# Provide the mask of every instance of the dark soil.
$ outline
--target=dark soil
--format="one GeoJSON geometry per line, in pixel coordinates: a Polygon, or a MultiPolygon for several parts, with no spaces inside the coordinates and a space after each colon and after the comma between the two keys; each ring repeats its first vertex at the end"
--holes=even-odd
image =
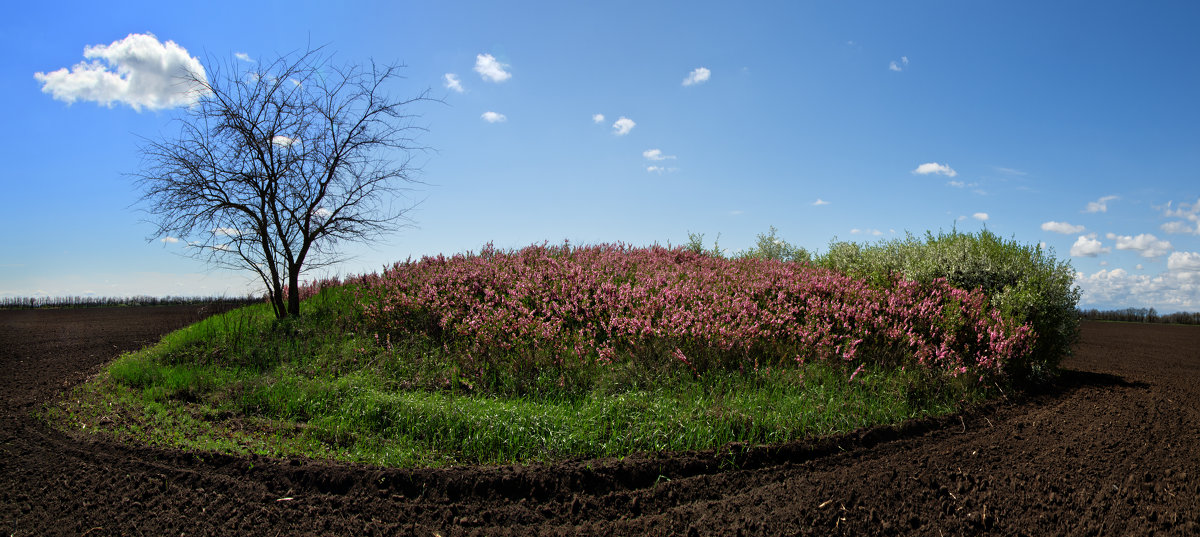
{"type": "Polygon", "coordinates": [[[438,470],[393,470],[316,461],[247,458],[116,445],[89,435],[53,431],[35,417],[42,407],[122,351],[140,347],[204,314],[197,306],[69,310],[0,311],[0,532],[7,535],[532,535],[1200,535],[1200,327],[1085,322],[1083,340],[1057,389],[1015,396],[965,414],[776,447],[731,446],[720,451],[509,467],[473,467],[438,470]]]}

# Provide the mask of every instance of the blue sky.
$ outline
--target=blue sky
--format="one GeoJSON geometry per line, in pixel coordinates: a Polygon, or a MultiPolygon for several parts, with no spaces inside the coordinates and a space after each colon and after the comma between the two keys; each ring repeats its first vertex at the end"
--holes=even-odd
{"type": "Polygon", "coordinates": [[[1200,310],[1200,38],[1200,2],[833,2],[756,3],[654,2],[348,2],[338,8],[308,2],[21,4],[0,23],[0,38],[7,50],[0,89],[6,108],[3,233],[0,240],[0,295],[208,295],[255,290],[248,275],[217,270],[185,255],[184,243],[163,243],[138,208],[139,143],[172,133],[169,85],[95,84],[142,69],[123,50],[149,33],[163,63],[236,61],[235,54],[265,60],[312,45],[325,45],[343,62],[400,62],[406,66],[393,94],[411,97],[427,89],[444,103],[422,103],[412,109],[428,131],[419,141],[435,150],[417,155],[423,184],[413,194],[415,227],[344,251],[353,258],[333,269],[342,274],[367,272],[412,256],[473,250],[488,242],[512,248],[543,242],[683,243],[693,231],[736,253],[773,225],[786,240],[819,251],[833,238],[872,241],[927,231],[988,229],[1023,242],[1044,243],[1076,268],[1086,307],[1154,306],[1161,311],[1200,310]]]}

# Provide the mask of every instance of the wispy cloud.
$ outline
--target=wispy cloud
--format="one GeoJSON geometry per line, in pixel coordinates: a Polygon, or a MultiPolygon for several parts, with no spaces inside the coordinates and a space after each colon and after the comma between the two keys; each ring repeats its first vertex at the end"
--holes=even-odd
{"type": "Polygon", "coordinates": [[[234,55],[236,59],[244,62],[253,63],[258,63],[247,54],[243,52],[236,52],[234,55]]]}
{"type": "Polygon", "coordinates": [[[677,157],[673,155],[664,155],[660,149],[651,149],[643,152],[643,155],[646,159],[654,161],[659,161],[671,159],[675,159],[677,157]]]}
{"type": "Polygon", "coordinates": [[[175,237],[167,236],[160,239],[160,243],[161,242],[165,244],[172,244],[180,242],[180,239],[175,237]]]}
{"type": "Polygon", "coordinates": [[[1105,254],[1110,253],[1110,249],[1103,246],[1101,242],[1095,239],[1084,236],[1080,236],[1070,249],[1070,255],[1074,257],[1095,257],[1101,254],[1105,254]]]}
{"type": "Polygon", "coordinates": [[[1119,250],[1130,250],[1137,251],[1142,257],[1149,258],[1158,258],[1168,253],[1173,248],[1169,241],[1161,240],[1151,234],[1140,234],[1136,236],[1120,236],[1109,232],[1106,236],[1109,240],[1115,240],[1115,247],[1119,250]]]}
{"type": "Polygon", "coordinates": [[[1107,212],[1107,202],[1119,199],[1119,197],[1114,195],[1110,195],[1099,198],[1097,201],[1092,202],[1088,202],[1084,212],[1089,213],[1107,212]]]}
{"type": "Polygon", "coordinates": [[[458,93],[464,93],[465,90],[456,74],[452,73],[446,73],[444,76],[444,87],[445,87],[458,93]]]}
{"type": "Polygon", "coordinates": [[[1027,176],[1028,173],[1020,170],[1009,168],[1001,167],[997,167],[994,169],[998,172],[1009,175],[1022,176],[1027,176]]]}
{"type": "Polygon", "coordinates": [[[505,122],[508,118],[503,114],[491,111],[487,111],[481,115],[481,118],[489,123],[494,123],[505,122]]]}
{"type": "Polygon", "coordinates": [[[889,63],[889,70],[897,72],[901,71],[909,64],[909,60],[906,56],[902,56],[898,64],[896,60],[889,63]]]}
{"type": "Polygon", "coordinates": [[[634,121],[628,118],[621,116],[612,126],[614,130],[614,135],[621,136],[628,134],[636,125],[634,121]]]}
{"type": "Polygon", "coordinates": [[[689,86],[702,83],[710,79],[711,71],[704,67],[698,67],[689,73],[682,83],[683,86],[689,86]]]}
{"type": "Polygon", "coordinates": [[[672,173],[678,170],[678,168],[672,167],[666,167],[655,165],[651,165],[646,167],[647,172],[660,174],[665,173],[672,173]]]}
{"type": "Polygon", "coordinates": [[[111,108],[115,102],[125,104],[139,112],[143,108],[156,110],[192,105],[204,88],[179,82],[190,74],[201,80],[206,80],[205,70],[197,58],[190,56],[187,50],[172,41],[162,43],[152,34],[131,34],[123,39],[107,45],[86,46],[84,50],[84,57],[93,61],[78,63],[70,69],[62,68],[48,73],[38,72],[33,75],[42,85],[42,92],[51,94],[55,99],[70,103],[80,100],[91,101],[111,108]]]}
{"type": "Polygon", "coordinates": [[[505,70],[510,65],[499,62],[495,57],[490,54],[478,54],[474,70],[481,75],[484,80],[497,83],[505,81],[512,77],[511,73],[505,70]]]}
{"type": "Polygon", "coordinates": [[[921,175],[931,175],[929,174],[943,175],[949,177],[953,177],[957,176],[957,172],[951,168],[948,164],[942,164],[935,162],[921,164],[911,172],[914,174],[921,175]]]}
{"type": "Polygon", "coordinates": [[[850,230],[850,234],[863,234],[875,236],[879,236],[883,234],[883,232],[877,229],[863,229],[855,228],[850,230]]]}
{"type": "Polygon", "coordinates": [[[605,120],[605,116],[602,114],[597,113],[592,116],[592,119],[594,123],[599,124],[603,123],[605,120]]]}
{"type": "Polygon", "coordinates": [[[810,205],[815,206],[820,206],[829,205],[832,203],[819,198],[810,205]]]}
{"type": "Polygon", "coordinates": [[[1041,229],[1045,231],[1049,231],[1064,234],[1075,234],[1083,232],[1085,230],[1085,226],[1079,225],[1072,225],[1066,222],[1048,221],[1041,224],[1041,229]]]}

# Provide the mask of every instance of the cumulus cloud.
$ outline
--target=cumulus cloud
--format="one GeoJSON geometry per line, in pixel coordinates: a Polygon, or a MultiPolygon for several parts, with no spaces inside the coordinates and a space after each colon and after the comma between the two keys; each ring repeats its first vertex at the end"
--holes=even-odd
{"type": "Polygon", "coordinates": [[[1180,273],[1193,273],[1200,274],[1200,253],[1194,252],[1174,252],[1168,257],[1167,264],[1168,270],[1180,273]]]}
{"type": "MultiPolygon", "coordinates": [[[[1103,269],[1089,276],[1081,272],[1077,273],[1075,281],[1082,291],[1081,305],[1094,305],[1105,307],[1151,306],[1163,311],[1179,310],[1194,311],[1200,308],[1200,272],[1178,265],[1158,275],[1132,274],[1119,268],[1109,270],[1103,269]]],[[[1195,261],[1200,263],[1200,254],[1191,254],[1196,256],[1195,261]]],[[[1178,256],[1177,263],[1184,258],[1178,256]]]]}
{"type": "Polygon", "coordinates": [[[1168,241],[1160,240],[1152,234],[1140,234],[1136,236],[1119,236],[1109,232],[1106,236],[1109,240],[1115,240],[1115,247],[1119,250],[1130,250],[1137,251],[1142,257],[1151,258],[1157,258],[1164,255],[1174,248],[1168,241]]]}
{"type": "Polygon", "coordinates": [[[1109,248],[1103,247],[1101,241],[1084,236],[1080,236],[1070,249],[1070,255],[1074,257],[1095,257],[1101,254],[1106,254],[1111,251],[1109,248]]]}
{"type": "Polygon", "coordinates": [[[508,118],[503,114],[491,111],[487,111],[481,115],[481,118],[489,123],[505,122],[508,118]]]}
{"type": "Polygon", "coordinates": [[[936,174],[951,177],[957,176],[957,172],[951,168],[948,164],[942,164],[934,162],[922,164],[912,171],[913,174],[924,175],[936,174]]]}
{"type": "Polygon", "coordinates": [[[177,243],[181,240],[175,237],[167,236],[160,239],[160,243],[161,242],[165,244],[170,243],[177,243]]]}
{"type": "Polygon", "coordinates": [[[1168,217],[1183,219],[1176,221],[1163,223],[1162,228],[1166,233],[1189,233],[1200,234],[1200,198],[1194,204],[1182,203],[1173,208],[1173,203],[1169,201],[1165,208],[1164,215],[1168,217]]]}
{"type": "Polygon", "coordinates": [[[1200,234],[1200,226],[1194,227],[1187,222],[1181,221],[1174,221],[1170,222],[1166,222],[1160,226],[1163,231],[1169,234],[1189,234],[1193,233],[1200,234]]]}
{"type": "Polygon", "coordinates": [[[70,103],[80,100],[90,101],[110,107],[115,103],[123,103],[140,112],[144,108],[155,110],[191,105],[202,95],[203,86],[187,82],[190,75],[206,82],[205,70],[197,58],[190,56],[187,50],[172,41],[162,43],[152,34],[132,34],[108,45],[85,46],[84,57],[92,61],[78,63],[69,69],[63,68],[48,73],[38,72],[33,75],[42,85],[42,92],[51,94],[55,99],[70,103]]]}
{"type": "Polygon", "coordinates": [[[282,147],[288,147],[296,143],[296,139],[289,137],[281,135],[277,135],[272,138],[272,144],[282,147]]]}
{"type": "Polygon", "coordinates": [[[989,217],[988,213],[982,212],[977,212],[972,215],[973,218],[980,221],[988,221],[989,217]]]}
{"type": "Polygon", "coordinates": [[[1075,234],[1083,232],[1085,230],[1085,226],[1079,225],[1072,225],[1066,222],[1048,221],[1041,224],[1041,230],[1065,234],[1075,234]]]}
{"type": "Polygon", "coordinates": [[[458,93],[464,93],[465,90],[461,84],[461,82],[455,73],[446,73],[444,76],[444,87],[449,89],[458,93]]]}
{"type": "Polygon", "coordinates": [[[474,70],[481,75],[484,80],[497,83],[505,81],[512,77],[511,73],[505,70],[510,65],[499,62],[495,57],[490,54],[478,54],[474,70]]]}
{"type": "Polygon", "coordinates": [[[592,116],[592,119],[594,123],[599,124],[604,122],[606,117],[602,114],[597,113],[592,116]]]}
{"type": "Polygon", "coordinates": [[[822,206],[831,204],[832,203],[819,198],[810,205],[817,206],[822,206]]]}
{"type": "Polygon", "coordinates": [[[698,67],[689,73],[682,83],[683,86],[689,86],[705,82],[711,77],[711,71],[704,67],[698,67]]]}
{"type": "Polygon", "coordinates": [[[1110,195],[1102,197],[1096,201],[1088,203],[1084,212],[1088,213],[1107,212],[1107,202],[1119,199],[1119,197],[1114,195],[1110,195]]]}
{"type": "Polygon", "coordinates": [[[671,159],[675,159],[677,157],[673,155],[663,155],[661,149],[651,149],[643,152],[643,155],[646,159],[654,161],[659,161],[671,159]]]}
{"type": "Polygon", "coordinates": [[[622,116],[612,125],[615,135],[620,136],[628,134],[636,125],[634,121],[628,118],[622,116]]]}

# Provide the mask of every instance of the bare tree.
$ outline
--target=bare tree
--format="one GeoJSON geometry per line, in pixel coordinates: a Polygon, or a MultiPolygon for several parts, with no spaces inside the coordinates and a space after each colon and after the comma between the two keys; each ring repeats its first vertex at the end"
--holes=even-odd
{"type": "Polygon", "coordinates": [[[148,213],[153,214],[157,237],[171,236],[187,240],[193,254],[220,265],[252,270],[261,278],[278,318],[299,315],[299,278],[303,271],[340,261],[336,246],[343,241],[366,241],[409,222],[404,214],[412,207],[393,205],[415,180],[412,155],[423,150],[414,139],[423,129],[414,125],[409,106],[429,99],[427,90],[410,99],[394,99],[385,92],[387,83],[399,77],[397,65],[337,65],[318,48],[267,63],[226,62],[223,73],[192,73],[187,83],[199,88],[198,100],[179,117],[180,131],[178,138],[147,142],[141,149],[146,164],[138,175],[148,213]]]}

